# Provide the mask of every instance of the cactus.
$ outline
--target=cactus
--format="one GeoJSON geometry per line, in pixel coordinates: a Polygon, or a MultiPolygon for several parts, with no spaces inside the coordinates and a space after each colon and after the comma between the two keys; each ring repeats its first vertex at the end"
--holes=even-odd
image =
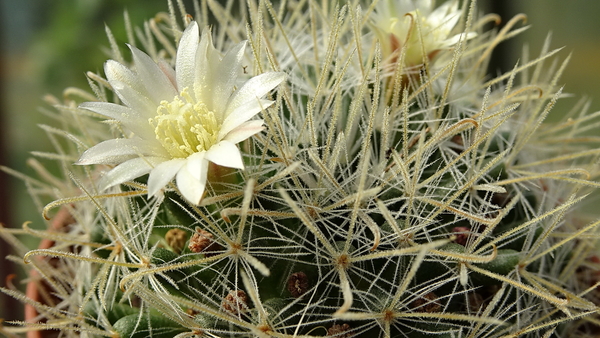
{"type": "Polygon", "coordinates": [[[201,2],[192,17],[181,2],[150,20],[131,45],[131,54],[122,54],[109,32],[113,55],[103,74],[87,73],[92,93],[71,90],[64,103],[50,97],[60,128],[42,127],[56,146],[56,153],[35,155],[59,161],[62,175],[54,176],[33,159],[42,181],[14,173],[24,179],[47,220],[58,206],[74,217],[66,232],[2,229],[2,236],[16,247],[16,252],[46,280],[56,303],[36,303],[14,289],[1,289],[38,310],[40,322],[5,324],[0,331],[9,335],[26,330],[60,330],[63,336],[164,337],[586,337],[599,327],[597,221],[581,209],[589,192],[597,187],[598,139],[585,133],[596,126],[597,114],[585,114],[589,104],[582,101],[560,123],[542,123],[563,92],[556,84],[567,61],[559,62],[547,43],[538,57],[524,56],[512,71],[490,79],[485,72],[493,47],[526,29],[516,28],[524,16],[514,17],[500,31],[483,29],[500,18],[479,14],[475,6],[451,1],[434,8],[430,1],[331,2],[289,1],[278,4],[267,1],[239,2],[239,14],[230,14],[234,0],[224,7],[213,1],[201,2]],[[14,236],[20,233],[53,239],[53,248],[27,251],[14,236]],[[163,99],[162,83],[172,83],[174,101],[163,99]],[[219,23],[208,29],[209,12],[219,23]]]}

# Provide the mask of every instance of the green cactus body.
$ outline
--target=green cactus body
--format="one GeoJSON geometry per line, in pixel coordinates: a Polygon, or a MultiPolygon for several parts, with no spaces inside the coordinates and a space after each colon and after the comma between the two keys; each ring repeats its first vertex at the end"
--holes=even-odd
{"type": "Polygon", "coordinates": [[[123,317],[116,321],[113,326],[119,337],[123,337],[139,338],[151,336],[164,338],[169,337],[173,337],[179,333],[187,331],[186,329],[179,326],[172,321],[159,314],[142,315],[136,314],[132,314],[123,317]]]}

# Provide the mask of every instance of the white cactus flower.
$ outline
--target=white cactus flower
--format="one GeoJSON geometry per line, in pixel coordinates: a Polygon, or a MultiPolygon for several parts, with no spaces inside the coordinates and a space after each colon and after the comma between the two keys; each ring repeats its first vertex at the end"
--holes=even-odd
{"type": "MultiPolygon", "coordinates": [[[[432,0],[382,0],[377,3],[373,15],[372,23],[381,44],[384,57],[394,61],[398,59],[401,48],[406,45],[405,63],[408,67],[422,64],[425,57],[432,59],[440,51],[456,44],[464,35],[451,33],[461,17],[461,11],[458,7],[458,1],[448,1],[434,9],[434,4],[432,0]]],[[[476,33],[468,33],[465,38],[472,38],[476,33]]]]}
{"type": "Polygon", "coordinates": [[[126,182],[148,173],[148,196],[155,196],[174,178],[181,194],[191,203],[199,203],[204,193],[210,161],[219,166],[244,169],[242,156],[236,144],[263,130],[263,120],[250,120],[260,112],[274,103],[263,97],[285,79],[284,73],[268,72],[251,78],[238,88],[235,87],[246,43],[237,44],[222,57],[214,47],[208,30],[204,30],[200,38],[198,25],[193,21],[183,33],[177,52],[174,70],[164,62],[156,63],[147,55],[134,47],[130,47],[135,65],[133,70],[113,60],[106,61],[105,72],[108,81],[124,105],[104,102],[84,102],[80,107],[118,121],[133,133],[133,137],[113,139],[102,142],[84,152],[77,163],[81,165],[98,164],[117,165],[106,174],[100,184],[102,189],[126,182]]]}

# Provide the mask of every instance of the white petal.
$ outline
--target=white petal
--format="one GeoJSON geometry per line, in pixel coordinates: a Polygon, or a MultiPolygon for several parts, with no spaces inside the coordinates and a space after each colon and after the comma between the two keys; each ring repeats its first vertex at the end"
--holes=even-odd
{"type": "Polygon", "coordinates": [[[151,98],[157,106],[159,105],[162,100],[166,100],[171,101],[178,93],[166,75],[150,57],[135,47],[129,46],[132,53],[137,73],[139,78],[142,82],[151,98]]]}
{"type": "Polygon", "coordinates": [[[234,168],[243,169],[244,167],[240,151],[235,144],[225,140],[224,140],[212,146],[206,153],[205,158],[210,161],[221,166],[234,168]]]}
{"type": "Polygon", "coordinates": [[[187,157],[186,165],[187,169],[196,179],[200,179],[202,174],[207,172],[203,168],[207,166],[207,162],[205,158],[206,151],[200,151],[202,152],[195,153],[187,157]]]}
{"type": "Polygon", "coordinates": [[[110,82],[113,89],[117,94],[123,103],[135,110],[139,113],[141,117],[150,118],[156,116],[157,105],[150,99],[146,95],[142,94],[123,82],[115,81],[110,82]]]}
{"type": "Polygon", "coordinates": [[[153,140],[155,137],[154,128],[149,123],[147,117],[142,117],[134,110],[128,107],[112,103],[104,102],[84,102],[78,107],[80,108],[92,111],[118,121],[121,122],[123,126],[134,133],[138,136],[144,139],[153,140]]]}
{"type": "Polygon", "coordinates": [[[446,48],[456,44],[461,40],[465,41],[474,38],[478,34],[474,32],[468,32],[465,37],[465,33],[457,34],[451,37],[440,43],[440,47],[442,48],[446,48]]]}
{"type": "Polygon", "coordinates": [[[225,118],[230,114],[238,107],[250,101],[256,101],[257,98],[261,98],[278,85],[284,80],[286,76],[285,73],[279,72],[267,72],[254,77],[245,82],[240,88],[233,93],[224,114],[225,118]]]}
{"type": "Polygon", "coordinates": [[[249,101],[244,104],[239,106],[225,118],[222,125],[218,135],[218,140],[222,139],[233,130],[237,128],[260,112],[268,107],[275,102],[269,100],[263,99],[255,99],[250,101],[249,101]]]}
{"type": "Polygon", "coordinates": [[[430,13],[433,8],[433,4],[432,0],[422,0],[417,2],[416,7],[420,9],[426,13],[426,14],[430,13]]]}
{"type": "Polygon", "coordinates": [[[157,142],[148,142],[139,138],[133,138],[131,139],[113,139],[102,142],[86,150],[81,156],[76,164],[79,165],[102,164],[110,164],[112,165],[121,163],[134,157],[147,156],[162,157],[164,154],[164,150],[157,142]]]}
{"type": "Polygon", "coordinates": [[[129,119],[133,117],[140,117],[140,115],[134,110],[128,107],[122,105],[106,102],[84,102],[78,107],[80,108],[92,111],[105,116],[112,119],[116,120],[121,121],[129,119]]]}
{"type": "Polygon", "coordinates": [[[102,177],[99,184],[100,191],[102,190],[134,179],[150,172],[152,168],[165,160],[164,158],[150,157],[146,157],[142,158],[138,157],[122,163],[114,168],[102,177]]]}
{"type": "Polygon", "coordinates": [[[146,115],[150,113],[154,115],[156,111],[156,104],[150,99],[147,91],[143,84],[139,79],[138,76],[125,66],[113,60],[110,60],[105,63],[105,72],[107,79],[115,92],[124,103],[141,114],[146,115]]]}
{"type": "Polygon", "coordinates": [[[174,88],[177,90],[176,74],[174,69],[165,61],[161,59],[158,63],[158,65],[160,69],[165,75],[169,80],[174,88]]]}
{"type": "Polygon", "coordinates": [[[159,164],[151,170],[148,181],[148,195],[151,197],[156,196],[159,190],[166,186],[175,176],[180,169],[185,165],[186,161],[185,159],[174,159],[169,161],[163,162],[159,164]]]}
{"type": "Polygon", "coordinates": [[[260,132],[265,129],[263,125],[263,120],[252,120],[244,123],[232,130],[225,136],[223,140],[226,140],[234,144],[236,144],[260,132]]]}
{"type": "Polygon", "coordinates": [[[177,90],[180,91],[186,87],[192,89],[194,81],[196,62],[196,52],[198,47],[199,37],[199,30],[196,22],[192,21],[185,30],[179,42],[176,59],[176,65],[175,67],[177,83],[177,90]]]}
{"type": "Polygon", "coordinates": [[[241,68],[241,64],[244,54],[246,43],[245,41],[238,44],[231,49],[227,53],[219,63],[214,72],[217,77],[212,77],[216,80],[212,90],[213,107],[221,107],[218,111],[224,111],[223,107],[225,107],[229,98],[232,94],[241,68]]]}
{"type": "Polygon", "coordinates": [[[218,81],[219,75],[214,73],[219,63],[219,56],[212,43],[212,38],[208,29],[204,29],[196,53],[195,60],[196,60],[194,76],[193,93],[196,99],[206,104],[209,110],[216,110],[213,105],[212,95],[213,85],[218,81]]]}
{"type": "Polygon", "coordinates": [[[435,25],[433,28],[434,31],[437,31],[444,34],[444,36],[447,36],[452,30],[457,23],[460,18],[460,13],[457,13],[452,16],[446,16],[443,20],[445,21],[441,22],[431,22],[435,25]]]}
{"type": "Polygon", "coordinates": [[[208,166],[208,161],[201,161],[204,163],[201,169],[200,175],[198,178],[190,172],[187,165],[183,166],[178,172],[176,178],[177,185],[179,190],[183,196],[185,198],[192,203],[199,204],[205,189],[206,183],[207,174],[208,166]]]}
{"type": "MultiPolygon", "coordinates": [[[[439,25],[450,18],[450,16],[455,16],[457,21],[461,14],[458,11],[458,2],[454,1],[449,1],[444,3],[438,7],[429,14],[427,16],[428,21],[437,25],[439,25]]],[[[450,27],[452,28],[455,24],[450,27]]]]}

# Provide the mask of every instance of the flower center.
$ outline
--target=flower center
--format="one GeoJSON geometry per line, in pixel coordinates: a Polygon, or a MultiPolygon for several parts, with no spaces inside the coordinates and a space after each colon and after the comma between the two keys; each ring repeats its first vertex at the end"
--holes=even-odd
{"type": "Polygon", "coordinates": [[[201,102],[194,102],[187,92],[187,87],[182,91],[180,96],[176,96],[171,102],[166,101],[162,101],[157,109],[157,115],[153,118],[149,118],[149,123],[154,127],[156,138],[173,158],[185,158],[195,153],[208,150],[212,146],[217,143],[217,136],[220,128],[220,124],[212,111],[208,110],[205,104],[201,102]]]}

